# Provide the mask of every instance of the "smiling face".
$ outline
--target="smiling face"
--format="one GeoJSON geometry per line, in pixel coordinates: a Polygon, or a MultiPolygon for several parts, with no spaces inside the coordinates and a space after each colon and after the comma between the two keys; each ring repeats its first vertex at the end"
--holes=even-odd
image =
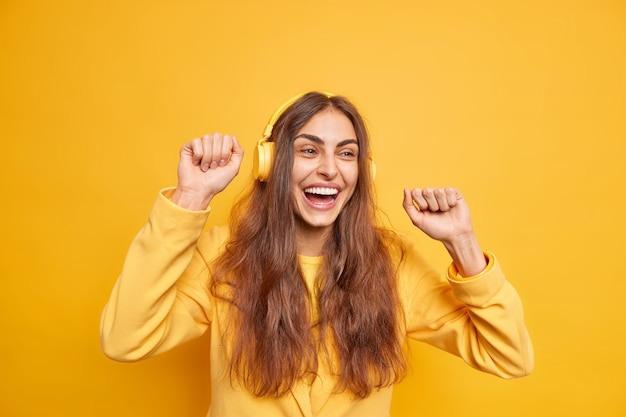
{"type": "Polygon", "coordinates": [[[292,171],[292,192],[298,224],[297,229],[300,242],[305,246],[308,239],[322,239],[327,235],[338,216],[354,192],[358,178],[358,163],[359,145],[354,127],[350,121],[341,111],[326,109],[314,115],[297,133],[293,143],[294,151],[294,159],[292,171]]]}

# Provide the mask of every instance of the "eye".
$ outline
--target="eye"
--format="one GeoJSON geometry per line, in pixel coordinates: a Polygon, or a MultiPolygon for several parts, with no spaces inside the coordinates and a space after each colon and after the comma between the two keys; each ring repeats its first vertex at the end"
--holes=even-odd
{"type": "Polygon", "coordinates": [[[305,148],[301,148],[299,152],[305,156],[312,156],[316,154],[317,154],[317,150],[313,148],[309,147],[305,148]]]}
{"type": "Polygon", "coordinates": [[[339,152],[339,154],[340,156],[347,159],[353,159],[357,157],[358,153],[359,152],[351,149],[344,149],[339,152]]]}

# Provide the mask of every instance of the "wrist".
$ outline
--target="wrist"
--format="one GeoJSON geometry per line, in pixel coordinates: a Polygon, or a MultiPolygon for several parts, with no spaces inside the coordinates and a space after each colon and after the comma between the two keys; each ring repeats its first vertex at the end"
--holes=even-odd
{"type": "Polygon", "coordinates": [[[472,232],[455,238],[454,240],[442,242],[450,255],[460,274],[465,277],[477,275],[483,271],[487,266],[487,262],[484,254],[478,243],[476,235],[472,232]]]}
{"type": "Polygon", "coordinates": [[[213,194],[205,194],[192,190],[182,188],[178,185],[169,199],[177,205],[188,210],[197,211],[205,210],[214,196],[213,194]]]}

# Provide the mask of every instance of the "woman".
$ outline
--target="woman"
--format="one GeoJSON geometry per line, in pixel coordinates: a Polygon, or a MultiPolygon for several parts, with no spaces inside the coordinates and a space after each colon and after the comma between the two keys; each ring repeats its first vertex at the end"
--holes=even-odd
{"type": "Polygon", "coordinates": [[[406,360],[403,348],[406,337],[424,341],[461,357],[473,367],[507,378],[526,375],[533,367],[532,347],[524,323],[520,299],[503,275],[493,255],[482,252],[472,228],[468,208],[459,190],[448,188],[404,190],[404,207],[412,223],[432,238],[442,242],[453,260],[445,279],[431,269],[407,239],[377,226],[368,135],[362,118],[352,104],[343,97],[311,92],[290,103],[272,119],[268,139],[272,161],[267,179],[255,181],[249,193],[234,208],[230,228],[213,226],[203,234],[211,200],[237,175],[244,154],[235,137],[221,134],[206,135],[182,146],[176,188],[161,192],[148,221],[131,246],[124,267],[103,313],[101,328],[102,345],[106,355],[116,360],[134,361],[155,355],[211,330],[212,416],[389,416],[392,386],[406,374],[406,360]]]}

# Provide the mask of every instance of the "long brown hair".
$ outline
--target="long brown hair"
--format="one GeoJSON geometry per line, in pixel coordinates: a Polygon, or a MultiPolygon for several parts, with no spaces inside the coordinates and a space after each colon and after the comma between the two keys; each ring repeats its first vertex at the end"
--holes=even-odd
{"type": "Polygon", "coordinates": [[[269,140],[275,141],[275,155],[268,182],[255,181],[248,194],[233,207],[230,239],[223,253],[213,265],[212,293],[231,304],[229,323],[231,340],[230,365],[231,374],[256,396],[276,397],[287,393],[297,380],[316,373],[319,353],[323,353],[338,381],[335,392],[348,390],[361,398],[368,397],[373,389],[391,385],[399,381],[406,373],[406,363],[402,348],[401,319],[393,264],[387,246],[394,240],[389,231],[377,227],[369,157],[370,143],[364,121],[354,106],[345,98],[312,92],[305,95],[288,108],[278,119],[269,140]],[[296,242],[296,221],[293,201],[285,196],[290,195],[294,137],[303,125],[317,113],[329,108],[341,111],[353,124],[359,145],[359,176],[354,193],[336,220],[333,229],[323,248],[323,261],[316,280],[316,294],[309,294],[300,270],[296,242]],[[318,302],[319,322],[312,324],[311,305],[318,302]],[[317,323],[320,332],[313,332],[317,323]]]}

